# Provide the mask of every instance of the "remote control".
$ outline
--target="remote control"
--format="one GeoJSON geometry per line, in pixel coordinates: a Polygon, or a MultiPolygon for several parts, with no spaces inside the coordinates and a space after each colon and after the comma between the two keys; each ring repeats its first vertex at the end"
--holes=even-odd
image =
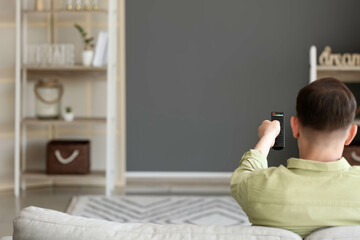
{"type": "Polygon", "coordinates": [[[271,115],[271,121],[276,120],[278,120],[280,123],[280,132],[278,136],[276,137],[274,146],[272,148],[275,150],[280,150],[284,148],[285,146],[285,132],[284,119],[285,117],[283,112],[272,112],[271,115]]]}

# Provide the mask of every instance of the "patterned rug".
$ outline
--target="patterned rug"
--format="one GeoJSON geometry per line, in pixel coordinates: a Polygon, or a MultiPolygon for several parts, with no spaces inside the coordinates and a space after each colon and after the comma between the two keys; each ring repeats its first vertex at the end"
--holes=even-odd
{"type": "Polygon", "coordinates": [[[247,217],[241,208],[233,198],[229,196],[136,196],[114,196],[108,197],[96,195],[83,196],[73,197],[73,198],[67,210],[67,213],[78,216],[101,219],[119,222],[129,222],[136,223],[145,222],[163,224],[194,224],[198,225],[207,224],[230,225],[250,225],[247,217]]]}

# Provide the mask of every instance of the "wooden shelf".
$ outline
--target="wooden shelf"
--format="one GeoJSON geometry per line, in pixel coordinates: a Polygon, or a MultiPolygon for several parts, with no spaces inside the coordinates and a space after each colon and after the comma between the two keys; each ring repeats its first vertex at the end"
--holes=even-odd
{"type": "Polygon", "coordinates": [[[89,13],[93,14],[94,12],[95,14],[98,13],[107,14],[108,12],[109,11],[105,9],[93,10],[71,10],[60,9],[56,10],[53,10],[55,11],[49,10],[44,10],[40,11],[32,10],[22,10],[22,13],[25,14],[52,14],[50,13],[59,14],[65,14],[69,13],[73,14],[82,13],[89,13]]]}
{"type": "Polygon", "coordinates": [[[109,11],[105,9],[91,10],[72,10],[58,9],[60,10],[55,10],[54,13],[76,13],[74,14],[79,13],[92,13],[90,14],[96,13],[94,14],[98,13],[107,14],[108,12],[109,11]]]}
{"type": "Polygon", "coordinates": [[[25,69],[29,71],[106,71],[108,67],[104,66],[100,67],[86,66],[81,65],[61,66],[48,66],[30,65],[22,65],[22,69],[24,70],[25,69]]]}
{"type": "Polygon", "coordinates": [[[49,14],[53,12],[50,10],[44,10],[40,11],[32,10],[22,10],[22,13],[25,14],[49,14]]]}
{"type": "Polygon", "coordinates": [[[346,83],[360,83],[360,66],[323,66],[319,65],[315,68],[317,68],[317,78],[329,77],[333,77],[338,79],[346,83]]]}
{"type": "Polygon", "coordinates": [[[105,124],[106,122],[106,118],[104,117],[80,117],[76,118],[72,121],[68,122],[61,118],[62,119],[40,119],[27,117],[22,120],[22,123],[30,125],[36,125],[49,124],[66,125],[83,124],[90,123],[101,124],[105,124]]]}
{"type": "Polygon", "coordinates": [[[90,66],[89,67],[81,65],[65,66],[48,66],[26,65],[22,65],[22,69],[27,72],[27,79],[33,81],[33,80],[37,81],[38,79],[47,78],[55,78],[63,80],[80,80],[78,79],[106,80],[107,72],[107,66],[100,67],[96,67],[90,66]]]}
{"type": "Polygon", "coordinates": [[[23,173],[22,174],[22,179],[29,180],[38,180],[49,181],[53,183],[53,184],[66,185],[99,185],[103,186],[105,183],[105,172],[103,171],[95,171],[91,172],[88,174],[48,174],[43,170],[29,170],[23,173]]]}
{"type": "Polygon", "coordinates": [[[318,67],[317,65],[317,70],[320,71],[360,71],[360,66],[327,66],[319,65],[318,67]]]}

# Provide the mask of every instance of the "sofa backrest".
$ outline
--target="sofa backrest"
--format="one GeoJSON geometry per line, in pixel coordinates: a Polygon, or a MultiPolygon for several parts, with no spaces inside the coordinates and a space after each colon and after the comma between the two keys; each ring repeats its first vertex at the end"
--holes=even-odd
{"type": "Polygon", "coordinates": [[[197,225],[175,224],[162,225],[158,224],[142,223],[119,223],[74,216],[51,210],[34,207],[27,207],[20,212],[19,216],[14,219],[14,231],[13,240],[46,240],[50,239],[55,240],[101,240],[105,239],[138,240],[163,240],[167,239],[176,240],[275,240],[301,240],[300,236],[292,232],[286,230],[266,227],[244,226],[197,225]]]}

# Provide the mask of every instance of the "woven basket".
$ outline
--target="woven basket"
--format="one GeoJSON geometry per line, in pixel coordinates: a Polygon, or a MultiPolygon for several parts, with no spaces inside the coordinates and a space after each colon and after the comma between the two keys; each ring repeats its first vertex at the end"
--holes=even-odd
{"type": "Polygon", "coordinates": [[[87,140],[76,140],[78,141],[70,140],[53,140],[48,143],[47,148],[47,157],[46,166],[47,174],[88,174],[90,170],[90,142],[87,140]]]}

